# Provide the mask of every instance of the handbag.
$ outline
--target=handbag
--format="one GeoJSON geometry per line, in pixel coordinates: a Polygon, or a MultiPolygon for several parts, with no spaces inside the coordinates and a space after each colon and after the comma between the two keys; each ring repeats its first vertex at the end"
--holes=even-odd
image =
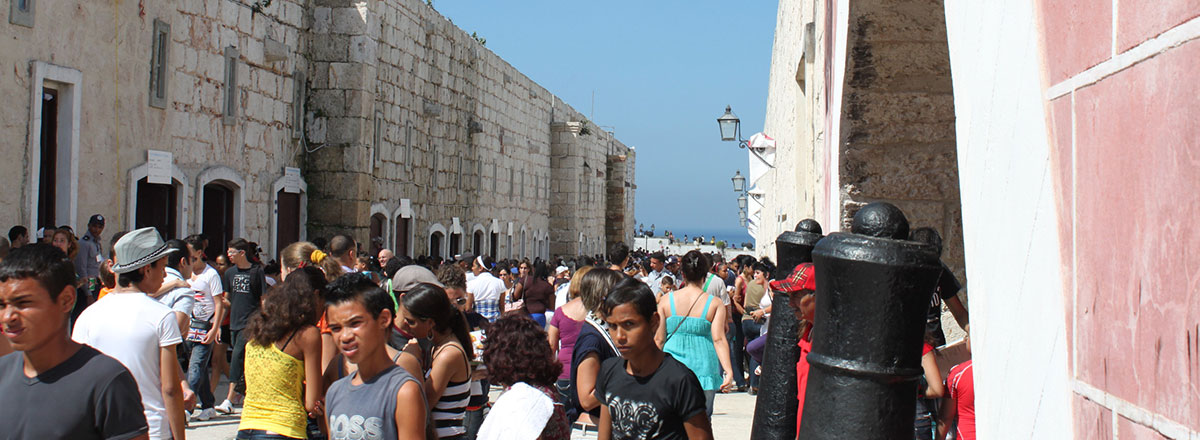
{"type": "Polygon", "coordinates": [[[191,318],[189,328],[185,340],[192,342],[202,342],[209,332],[211,328],[211,320],[201,321],[194,318],[191,318]]]}
{"type": "Polygon", "coordinates": [[[515,290],[515,286],[508,289],[505,293],[505,297],[506,301],[503,307],[502,314],[514,311],[524,310],[524,298],[515,301],[511,300],[512,296],[512,292],[515,290]]]}

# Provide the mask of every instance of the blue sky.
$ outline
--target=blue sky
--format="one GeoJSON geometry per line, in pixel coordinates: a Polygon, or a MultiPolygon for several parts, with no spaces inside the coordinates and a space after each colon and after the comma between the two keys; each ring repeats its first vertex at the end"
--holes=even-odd
{"type": "Polygon", "coordinates": [[[615,127],[617,139],[637,150],[637,222],[663,230],[722,233],[739,230],[736,199],[730,180],[736,170],[747,173],[747,153],[731,142],[721,142],[716,119],[728,104],[741,119],[745,138],[763,127],[771,51],[778,1],[719,2],[715,1],[620,0],[599,2],[533,0],[503,1],[434,0],[434,8],[467,32],[476,32],[487,40],[487,47],[584,114],[591,112],[593,91],[595,95],[593,123],[615,127]]]}

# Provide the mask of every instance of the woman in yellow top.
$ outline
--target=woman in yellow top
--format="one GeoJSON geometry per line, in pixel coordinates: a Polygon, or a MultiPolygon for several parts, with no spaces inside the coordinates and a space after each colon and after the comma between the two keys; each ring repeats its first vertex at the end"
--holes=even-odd
{"type": "Polygon", "coordinates": [[[253,316],[245,329],[248,339],[246,350],[246,395],[237,436],[239,440],[307,439],[307,422],[309,417],[320,419],[324,414],[319,402],[324,399],[320,369],[321,341],[317,323],[325,285],[324,275],[317,268],[305,267],[290,273],[283,283],[267,292],[263,299],[259,313],[253,316]]]}

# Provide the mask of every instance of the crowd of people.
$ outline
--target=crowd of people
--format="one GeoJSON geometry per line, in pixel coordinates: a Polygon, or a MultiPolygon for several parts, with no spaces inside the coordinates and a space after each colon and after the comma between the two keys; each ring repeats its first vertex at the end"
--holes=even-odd
{"type": "MultiPolygon", "coordinates": [[[[450,259],[398,256],[388,248],[365,253],[348,234],[290,244],[266,262],[256,244],[240,238],[228,242],[223,255],[206,255],[209,244],[201,234],[165,241],[153,227],[115,234],[103,246],[104,217],[92,216],[85,236],[77,240],[70,228],[39,230],[32,245],[25,227],[14,227],[0,250],[0,396],[0,422],[8,438],[185,438],[189,421],[206,421],[224,414],[238,417],[238,439],[569,439],[573,432],[605,439],[712,439],[711,419],[717,394],[759,391],[761,362],[775,293],[784,292],[802,325],[801,352],[810,349],[816,283],[810,265],[800,265],[792,275],[775,281],[772,261],[743,255],[729,261],[697,250],[670,256],[615,244],[605,256],[496,261],[490,256],[465,253],[450,259]],[[219,404],[215,394],[223,376],[230,386],[219,404]],[[53,408],[57,421],[47,424],[44,415],[53,408]]],[[[944,438],[957,417],[959,439],[967,439],[973,411],[969,362],[955,368],[944,382],[935,363],[926,364],[914,438],[944,438]]],[[[931,307],[925,360],[932,362],[932,348],[944,344],[940,326],[942,301],[966,325],[957,282],[947,269],[931,307]]],[[[797,368],[802,404],[808,367],[803,356],[797,368]]],[[[941,245],[934,230],[917,230],[912,238],[941,245]]]]}

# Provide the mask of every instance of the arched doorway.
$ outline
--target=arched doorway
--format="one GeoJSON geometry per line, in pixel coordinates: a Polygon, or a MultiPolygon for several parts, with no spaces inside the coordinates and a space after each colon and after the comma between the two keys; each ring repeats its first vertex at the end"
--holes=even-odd
{"type": "Polygon", "coordinates": [[[484,248],[484,234],[482,230],[478,230],[473,233],[472,242],[472,253],[476,255],[482,255],[484,248]]]}
{"type": "Polygon", "coordinates": [[[224,254],[227,244],[235,238],[235,205],[236,189],[227,181],[215,181],[203,185],[202,192],[201,234],[208,240],[208,246],[205,250],[205,255],[212,258],[224,254]]]}
{"type": "Polygon", "coordinates": [[[177,238],[176,233],[178,226],[178,213],[177,204],[179,195],[177,186],[172,184],[157,184],[149,183],[147,178],[141,178],[137,183],[135,228],[155,227],[164,239],[170,239],[177,238]]]}
{"type": "Polygon", "coordinates": [[[430,234],[429,243],[428,255],[432,257],[445,257],[442,253],[442,243],[445,235],[440,231],[436,231],[430,234]]]}
{"type": "Polygon", "coordinates": [[[371,256],[376,256],[383,247],[386,241],[385,235],[388,228],[388,219],[383,213],[377,213],[370,216],[369,235],[369,244],[368,249],[371,256]]]}
{"type": "Polygon", "coordinates": [[[393,252],[398,256],[411,256],[409,250],[409,243],[411,219],[400,217],[396,218],[394,242],[395,241],[393,252]]]}

